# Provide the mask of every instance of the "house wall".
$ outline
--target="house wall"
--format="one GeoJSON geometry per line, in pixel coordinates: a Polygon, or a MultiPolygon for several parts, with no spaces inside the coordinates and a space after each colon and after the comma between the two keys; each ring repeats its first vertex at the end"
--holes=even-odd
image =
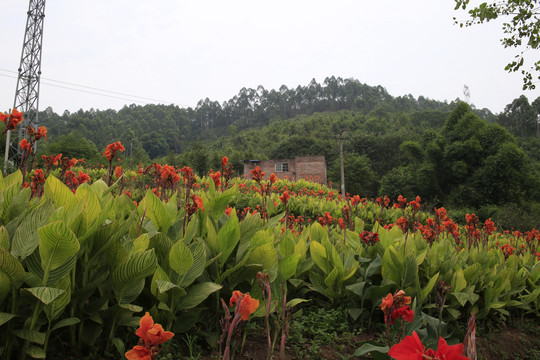
{"type": "Polygon", "coordinates": [[[291,180],[297,181],[301,179],[306,179],[315,182],[327,184],[326,165],[325,159],[323,155],[317,155],[315,156],[305,156],[297,157],[294,159],[278,159],[254,161],[248,161],[244,162],[244,176],[251,178],[250,171],[258,165],[264,173],[266,173],[264,178],[268,179],[271,173],[275,173],[278,178],[283,179],[287,178],[291,180]],[[288,163],[288,171],[275,172],[275,166],[278,163],[288,163]]]}
{"type": "Polygon", "coordinates": [[[296,164],[295,168],[296,170],[296,174],[295,180],[306,179],[318,183],[327,184],[326,164],[325,159],[323,155],[318,155],[314,156],[310,156],[296,157],[296,164]]]}

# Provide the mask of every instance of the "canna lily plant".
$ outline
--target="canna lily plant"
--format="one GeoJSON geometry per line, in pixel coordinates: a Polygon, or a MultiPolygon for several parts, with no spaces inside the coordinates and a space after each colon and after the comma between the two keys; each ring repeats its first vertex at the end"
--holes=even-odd
{"type": "Polygon", "coordinates": [[[250,315],[254,313],[259,306],[259,300],[251,298],[249,293],[244,294],[239,291],[233,291],[233,294],[230,299],[229,304],[231,307],[235,306],[233,315],[231,316],[230,312],[225,302],[221,298],[222,305],[225,311],[225,315],[221,322],[222,328],[222,335],[219,342],[220,348],[220,355],[221,353],[221,347],[226,337],[225,348],[222,360],[230,360],[231,356],[231,352],[230,347],[232,335],[234,334],[237,327],[243,321],[247,321],[250,315]]]}
{"type": "Polygon", "coordinates": [[[155,360],[161,350],[159,346],[169,340],[174,336],[174,333],[164,330],[160,324],[154,323],[153,319],[147,311],[146,313],[139,322],[140,326],[136,331],[136,335],[140,337],[138,344],[124,354],[128,360],[155,360]]]}

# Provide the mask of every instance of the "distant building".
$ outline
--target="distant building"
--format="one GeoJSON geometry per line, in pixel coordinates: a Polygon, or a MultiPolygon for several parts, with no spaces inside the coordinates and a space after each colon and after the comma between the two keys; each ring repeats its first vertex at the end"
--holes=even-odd
{"type": "Polygon", "coordinates": [[[278,178],[282,179],[287,178],[294,181],[304,179],[323,184],[327,184],[327,169],[324,155],[316,155],[312,156],[298,156],[293,159],[254,160],[244,160],[244,175],[250,177],[250,171],[258,165],[264,173],[266,173],[265,177],[267,180],[271,173],[275,173],[278,178]]]}

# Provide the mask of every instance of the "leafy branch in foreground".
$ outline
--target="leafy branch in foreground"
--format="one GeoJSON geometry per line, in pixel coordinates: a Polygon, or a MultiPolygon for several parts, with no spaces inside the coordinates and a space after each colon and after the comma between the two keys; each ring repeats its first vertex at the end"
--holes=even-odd
{"type": "MultiPolygon", "coordinates": [[[[500,17],[511,18],[503,23],[502,28],[507,37],[504,37],[501,41],[504,47],[524,47],[522,51],[515,56],[515,60],[506,65],[505,70],[511,72],[515,72],[521,69],[523,77],[523,90],[532,89],[537,88],[533,81],[533,72],[540,73],[540,61],[537,61],[527,70],[523,68],[525,62],[524,53],[530,49],[535,50],[539,48],[540,44],[540,17],[540,7],[537,0],[507,0],[503,1],[484,2],[475,7],[470,7],[468,13],[472,19],[464,21],[459,21],[454,17],[455,24],[459,24],[460,27],[483,23],[498,19],[500,17]]],[[[461,9],[466,10],[469,6],[469,0],[455,0],[456,3],[455,10],[461,9]]],[[[535,75],[536,79],[540,79],[540,75],[535,75]]]]}

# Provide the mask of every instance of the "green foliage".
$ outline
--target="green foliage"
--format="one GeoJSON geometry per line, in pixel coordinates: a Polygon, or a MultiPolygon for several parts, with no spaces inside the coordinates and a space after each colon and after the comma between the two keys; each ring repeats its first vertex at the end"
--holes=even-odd
{"type": "Polygon", "coordinates": [[[74,131],[66,135],[59,136],[56,141],[52,140],[48,141],[42,151],[40,148],[40,153],[48,155],[53,154],[61,154],[66,157],[79,159],[83,159],[90,163],[93,163],[99,160],[101,154],[93,141],[86,138],[77,131],[74,131]]]}
{"type": "MultiPolygon", "coordinates": [[[[500,40],[505,47],[513,47],[522,49],[519,54],[515,56],[516,60],[510,62],[504,69],[510,72],[514,72],[521,70],[523,77],[523,90],[536,88],[533,79],[533,73],[540,71],[540,63],[536,62],[528,69],[524,69],[525,60],[524,53],[528,50],[533,49],[537,49],[540,45],[539,25],[537,17],[538,13],[537,2],[533,0],[508,0],[502,1],[484,2],[476,6],[470,6],[469,0],[455,0],[456,3],[455,10],[469,8],[468,14],[472,20],[460,21],[455,21],[462,27],[492,21],[501,18],[506,18],[501,27],[506,35],[500,40]]],[[[535,74],[534,77],[540,78],[535,74]]]]}

